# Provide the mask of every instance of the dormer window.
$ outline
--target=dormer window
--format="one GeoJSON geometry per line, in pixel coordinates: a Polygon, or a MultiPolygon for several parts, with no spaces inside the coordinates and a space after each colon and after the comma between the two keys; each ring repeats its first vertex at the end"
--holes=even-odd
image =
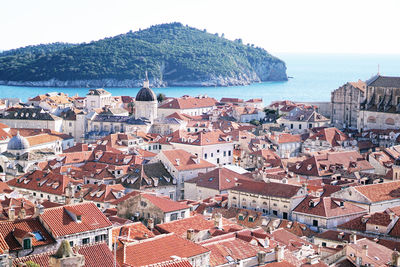
{"type": "Polygon", "coordinates": [[[26,238],[24,239],[23,240],[23,248],[26,249],[31,249],[32,245],[31,238],[26,238]]]}
{"type": "Polygon", "coordinates": [[[82,220],[82,216],[81,215],[77,215],[76,217],[76,221],[79,222],[83,221],[82,220]]]}

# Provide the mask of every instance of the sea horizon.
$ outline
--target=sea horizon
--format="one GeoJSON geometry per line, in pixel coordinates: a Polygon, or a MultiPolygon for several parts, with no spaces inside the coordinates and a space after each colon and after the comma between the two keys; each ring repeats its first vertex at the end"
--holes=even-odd
{"type": "MultiPolygon", "coordinates": [[[[183,95],[188,95],[195,96],[204,94],[218,99],[225,97],[242,98],[246,100],[252,98],[262,98],[266,105],[273,101],[282,100],[286,100],[310,102],[323,102],[330,101],[331,92],[347,82],[360,80],[366,80],[378,73],[378,64],[380,74],[385,76],[400,76],[400,54],[352,54],[344,53],[340,54],[334,53],[277,53],[273,55],[285,61],[287,69],[287,76],[292,77],[287,81],[279,81],[256,83],[244,86],[216,87],[168,87],[154,88],[155,94],[162,93],[169,97],[179,97],[183,95]]],[[[43,87],[6,86],[0,84],[0,92],[4,98],[11,97],[19,97],[23,102],[32,97],[50,92],[64,92],[71,96],[78,95],[82,96],[86,94],[91,87],[85,88],[43,87]]],[[[135,96],[140,88],[110,88],[104,87],[115,96],[124,95],[135,96]]]]}

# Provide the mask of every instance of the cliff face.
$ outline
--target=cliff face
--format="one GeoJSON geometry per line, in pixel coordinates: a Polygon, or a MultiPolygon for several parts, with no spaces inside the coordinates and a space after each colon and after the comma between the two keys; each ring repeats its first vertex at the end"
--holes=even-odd
{"type": "Polygon", "coordinates": [[[23,86],[74,87],[137,87],[141,86],[146,70],[153,82],[152,87],[173,86],[221,86],[246,85],[254,82],[287,80],[285,63],[261,48],[242,44],[241,40],[231,41],[219,36],[176,23],[152,26],[148,29],[136,32],[131,32],[117,36],[89,43],[69,45],[65,44],[56,44],[33,46],[7,51],[0,53],[0,84],[23,86]]]}

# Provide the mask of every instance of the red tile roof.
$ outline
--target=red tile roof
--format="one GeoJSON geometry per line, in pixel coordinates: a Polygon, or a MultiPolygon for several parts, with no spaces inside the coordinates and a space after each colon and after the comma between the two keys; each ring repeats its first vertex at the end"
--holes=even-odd
{"type": "Polygon", "coordinates": [[[303,175],[312,176],[325,176],[330,175],[334,173],[336,169],[342,169],[346,170],[351,173],[354,172],[359,171],[374,170],[373,166],[366,160],[356,151],[342,151],[340,152],[328,152],[313,156],[301,162],[298,162],[289,167],[289,170],[295,173],[303,175]]]}
{"type": "Polygon", "coordinates": [[[372,202],[377,202],[390,200],[399,198],[400,196],[400,181],[392,181],[394,182],[390,182],[374,184],[358,186],[355,186],[354,189],[361,193],[361,194],[367,198],[372,202]]]}
{"type": "Polygon", "coordinates": [[[191,183],[196,183],[197,186],[223,191],[236,186],[236,183],[242,180],[251,180],[246,176],[242,175],[231,170],[224,168],[218,168],[206,173],[200,173],[199,176],[186,182],[191,183]]]}
{"type": "MultiPolygon", "coordinates": [[[[190,217],[179,220],[155,225],[156,229],[161,233],[174,233],[186,239],[188,229],[193,229],[196,233],[200,231],[214,229],[215,225],[214,219],[208,219],[201,215],[197,215],[190,217]]],[[[222,217],[222,226],[225,231],[229,231],[232,227],[240,229],[242,228],[240,226],[222,217]]]]}
{"type": "Polygon", "coordinates": [[[36,170],[29,173],[23,175],[19,177],[13,179],[7,182],[8,185],[12,187],[20,188],[35,191],[43,192],[58,195],[64,195],[65,189],[69,183],[76,183],[77,181],[65,175],[58,174],[54,172],[47,172],[36,170]]]}
{"type": "MultiPolygon", "coordinates": [[[[243,181],[239,185],[229,190],[233,190],[243,192],[254,193],[258,194],[278,197],[289,198],[296,196],[302,187],[288,184],[277,183],[271,182],[268,183],[259,181],[243,181]]],[[[307,192],[303,192],[304,194],[307,192]]]]}
{"type": "Polygon", "coordinates": [[[142,266],[159,263],[171,260],[173,255],[182,258],[188,258],[204,254],[209,252],[209,250],[200,245],[194,243],[186,239],[180,237],[174,234],[169,234],[167,235],[160,235],[150,239],[148,239],[138,242],[126,244],[122,247],[118,249],[117,254],[118,254],[117,258],[120,264],[122,263],[134,266],[142,266]]]}
{"type": "Polygon", "coordinates": [[[345,134],[336,128],[332,127],[330,128],[323,128],[316,133],[310,136],[309,139],[312,140],[321,140],[326,141],[333,147],[342,145],[341,143],[349,139],[349,137],[345,134]]]}
{"type": "Polygon", "coordinates": [[[49,245],[55,243],[55,241],[51,235],[47,231],[37,218],[28,218],[30,219],[25,219],[13,221],[8,221],[0,222],[0,234],[4,239],[8,246],[10,251],[15,251],[24,249],[20,243],[19,243],[15,237],[22,237],[27,234],[35,232],[39,232],[44,238],[44,240],[37,240],[34,236],[32,239],[32,246],[38,246],[49,245]]]}
{"type": "Polygon", "coordinates": [[[207,240],[203,243],[199,243],[211,251],[210,258],[210,266],[218,266],[230,263],[233,263],[226,258],[229,256],[234,260],[242,260],[251,258],[257,256],[258,251],[263,251],[267,252],[271,251],[271,248],[265,248],[255,245],[254,245],[235,237],[233,237],[228,239],[218,240],[214,242],[207,240]]]}
{"type": "Polygon", "coordinates": [[[180,98],[175,98],[161,105],[159,108],[164,109],[185,109],[202,108],[211,107],[215,106],[218,101],[216,99],[207,97],[200,97],[202,98],[196,97],[184,96],[180,98]]]}
{"type": "Polygon", "coordinates": [[[155,195],[149,194],[142,194],[142,197],[146,198],[148,200],[154,205],[161,209],[164,212],[169,212],[181,210],[186,209],[190,209],[188,208],[190,207],[185,204],[171,200],[171,199],[163,197],[159,197],[155,195]]]}
{"type": "MultiPolygon", "coordinates": [[[[84,256],[85,258],[85,262],[84,267],[98,267],[101,262],[101,266],[108,267],[114,267],[114,257],[112,253],[108,247],[106,243],[96,243],[72,248],[74,252],[84,256]]],[[[31,255],[23,257],[15,258],[13,261],[13,267],[20,266],[17,264],[24,263],[31,261],[41,266],[39,267],[49,267],[49,259],[51,255],[55,254],[56,251],[50,251],[44,253],[31,255]]],[[[118,262],[116,266],[120,266],[118,262]]]]}
{"type": "Polygon", "coordinates": [[[360,207],[350,203],[342,200],[329,197],[317,197],[307,196],[294,210],[294,212],[299,213],[311,215],[319,216],[327,218],[331,218],[341,216],[347,216],[357,214],[366,214],[368,211],[360,207]],[[342,202],[344,206],[340,206],[340,202],[342,202]]]}
{"type": "Polygon", "coordinates": [[[215,167],[215,165],[192,154],[182,149],[176,149],[172,150],[166,150],[159,152],[161,153],[165,156],[172,165],[178,170],[187,170],[196,169],[211,168],[215,167]]]}
{"type": "Polygon", "coordinates": [[[100,229],[108,228],[112,226],[112,224],[102,212],[98,209],[94,203],[90,202],[85,202],[81,203],[46,209],[44,211],[40,216],[41,220],[48,226],[53,236],[58,237],[100,229]],[[75,221],[69,214],[67,211],[74,213],[76,212],[82,214],[81,222],[75,221]]]}

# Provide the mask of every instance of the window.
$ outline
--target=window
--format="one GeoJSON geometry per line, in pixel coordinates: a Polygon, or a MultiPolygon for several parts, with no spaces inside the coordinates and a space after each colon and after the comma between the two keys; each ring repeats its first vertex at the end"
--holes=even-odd
{"type": "Polygon", "coordinates": [[[290,129],[293,129],[293,124],[290,124],[290,129]]]}
{"type": "Polygon", "coordinates": [[[263,214],[268,214],[268,210],[264,208],[262,210],[263,214]]]}
{"type": "Polygon", "coordinates": [[[326,242],[322,242],[322,247],[326,247],[327,246],[326,242]]]}
{"type": "Polygon", "coordinates": [[[37,241],[44,241],[45,240],[43,236],[39,231],[37,231],[33,232],[33,233],[37,241]]]}
{"type": "Polygon", "coordinates": [[[309,126],[310,130],[312,128],[312,124],[310,122],[309,126]]]}
{"type": "Polygon", "coordinates": [[[226,151],[224,151],[223,154],[224,157],[226,157],[226,151]]]}
{"type": "Polygon", "coordinates": [[[273,210],[273,215],[277,216],[278,214],[279,213],[275,210],[273,210]]]}
{"type": "Polygon", "coordinates": [[[207,153],[204,154],[204,159],[207,159],[207,153]]]}
{"type": "Polygon", "coordinates": [[[228,154],[228,156],[231,156],[231,151],[229,149],[228,154]]]}
{"type": "Polygon", "coordinates": [[[254,218],[253,217],[249,217],[248,220],[250,222],[254,222],[254,218]]]}
{"type": "Polygon", "coordinates": [[[72,248],[74,244],[73,241],[70,241],[69,243],[72,248]]]}
{"type": "Polygon", "coordinates": [[[318,227],[318,220],[313,220],[313,226],[318,227]]]}
{"type": "Polygon", "coordinates": [[[239,220],[244,220],[244,217],[241,213],[238,217],[239,220]]]}
{"type": "Polygon", "coordinates": [[[220,162],[220,159],[218,157],[217,159],[217,164],[221,163],[220,162]]]}
{"type": "Polygon", "coordinates": [[[301,123],[300,125],[299,123],[299,129],[303,128],[302,127],[301,123]]]}
{"type": "Polygon", "coordinates": [[[213,157],[213,153],[211,153],[211,157],[213,157]]]}
{"type": "Polygon", "coordinates": [[[26,249],[31,249],[31,239],[29,238],[27,238],[23,240],[23,248],[26,249]]]}
{"type": "Polygon", "coordinates": [[[169,198],[173,200],[174,200],[174,193],[169,193],[169,198]]]}
{"type": "Polygon", "coordinates": [[[170,220],[172,221],[177,220],[178,214],[179,213],[172,213],[170,216],[170,220]]]}
{"type": "Polygon", "coordinates": [[[90,239],[89,238],[86,238],[82,239],[82,244],[84,245],[89,243],[90,241],[90,239]]]}
{"type": "Polygon", "coordinates": [[[217,150],[217,153],[220,153],[220,150],[217,150]]]}
{"type": "Polygon", "coordinates": [[[181,218],[185,218],[185,211],[182,211],[181,214],[181,218]]]}

